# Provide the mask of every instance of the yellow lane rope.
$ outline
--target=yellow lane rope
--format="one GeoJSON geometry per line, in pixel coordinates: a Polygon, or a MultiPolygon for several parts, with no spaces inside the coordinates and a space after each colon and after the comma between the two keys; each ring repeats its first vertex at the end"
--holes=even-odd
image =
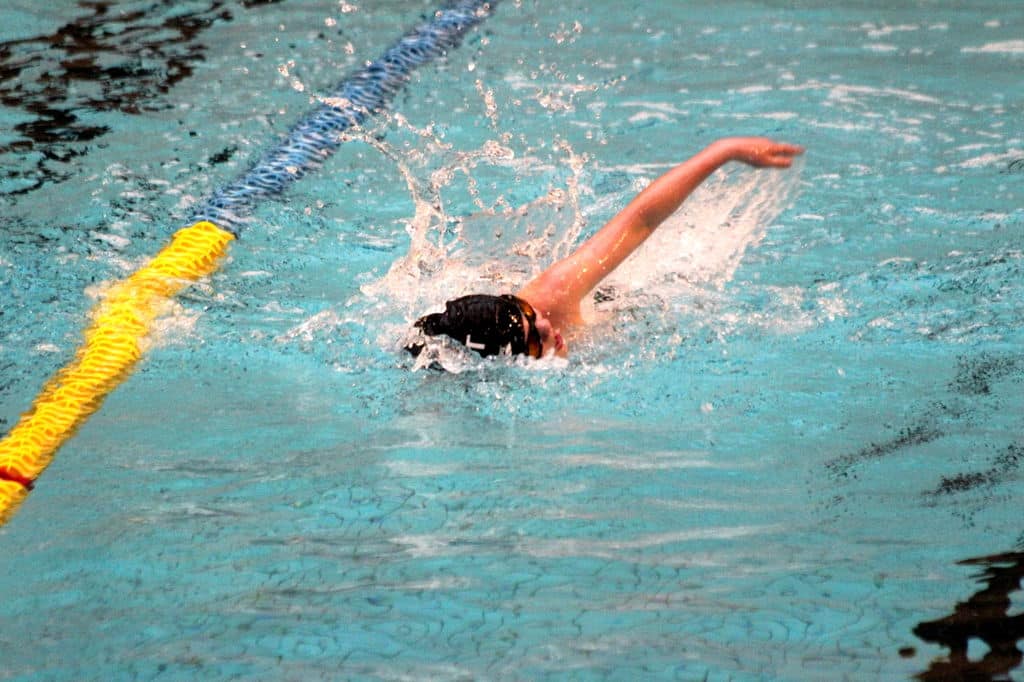
{"type": "Polygon", "coordinates": [[[0,443],[0,526],[8,521],[28,494],[35,480],[51,462],[57,450],[100,406],[107,395],[126,379],[142,356],[142,342],[167,301],[193,282],[215,271],[235,236],[205,220],[178,231],[167,246],[146,265],[127,278],[114,284],[92,311],[92,323],[84,333],[84,341],[69,364],[57,372],[45,385],[30,409],[0,443]]]}

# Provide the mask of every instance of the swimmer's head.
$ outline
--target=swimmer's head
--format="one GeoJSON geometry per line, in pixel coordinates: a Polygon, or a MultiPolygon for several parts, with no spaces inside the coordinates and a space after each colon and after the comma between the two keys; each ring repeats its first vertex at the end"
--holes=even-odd
{"type": "MultiPolygon", "coordinates": [[[[446,302],[444,312],[430,314],[420,318],[415,324],[426,336],[446,335],[484,357],[501,354],[523,354],[540,358],[543,350],[539,333],[535,324],[536,314],[528,302],[511,295],[494,296],[477,294],[466,296],[446,302]]],[[[421,342],[413,342],[404,348],[417,357],[425,345],[421,342]]]]}

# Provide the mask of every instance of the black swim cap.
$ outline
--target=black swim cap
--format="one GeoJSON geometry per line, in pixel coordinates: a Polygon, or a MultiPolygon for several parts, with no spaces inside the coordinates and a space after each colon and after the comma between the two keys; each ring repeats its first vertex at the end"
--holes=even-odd
{"type": "MultiPolygon", "coordinates": [[[[430,314],[420,318],[414,325],[430,336],[446,335],[484,357],[501,354],[528,354],[529,344],[523,330],[523,319],[529,319],[531,336],[535,336],[532,319],[527,318],[524,309],[532,311],[528,304],[512,295],[497,296],[477,294],[465,296],[446,302],[444,312],[430,314]]],[[[423,348],[423,343],[412,343],[405,348],[416,357],[423,348]]]]}

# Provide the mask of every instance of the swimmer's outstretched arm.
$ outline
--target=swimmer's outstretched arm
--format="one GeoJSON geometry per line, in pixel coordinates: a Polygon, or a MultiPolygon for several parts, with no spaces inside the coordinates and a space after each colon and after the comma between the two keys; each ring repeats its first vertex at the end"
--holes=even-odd
{"type": "Polygon", "coordinates": [[[738,161],[758,168],[788,168],[795,157],[803,153],[803,147],[760,137],[734,137],[717,140],[688,160],[676,166],[655,180],[604,226],[568,257],[555,263],[528,284],[517,294],[543,312],[558,327],[580,322],[579,305],[583,298],[647,239],[654,230],[679,207],[692,192],[717,169],[731,161],[738,161]]]}

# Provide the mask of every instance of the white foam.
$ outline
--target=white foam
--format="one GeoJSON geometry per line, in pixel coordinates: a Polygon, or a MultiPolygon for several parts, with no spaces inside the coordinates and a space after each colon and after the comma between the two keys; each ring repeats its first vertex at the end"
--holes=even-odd
{"type": "Polygon", "coordinates": [[[789,202],[795,191],[799,172],[789,172],[740,170],[733,178],[721,170],[696,191],[680,209],[666,220],[644,245],[605,281],[623,293],[643,289],[648,293],[667,294],[678,293],[680,282],[721,290],[733,277],[745,253],[760,242],[767,228],[789,202]]]}
{"type": "Polygon", "coordinates": [[[670,103],[665,102],[643,101],[627,101],[620,104],[624,107],[639,108],[666,114],[679,115],[686,116],[689,112],[681,109],[670,103]]]}
{"type": "Polygon", "coordinates": [[[195,335],[195,331],[201,312],[197,310],[187,308],[177,301],[172,299],[160,305],[160,313],[154,321],[148,336],[140,341],[140,346],[145,350],[156,347],[180,346],[185,344],[195,335]]]}
{"type": "Polygon", "coordinates": [[[863,86],[842,84],[830,87],[829,99],[842,100],[854,100],[856,95],[863,95],[875,97],[893,97],[919,103],[934,104],[940,104],[940,99],[915,91],[890,87],[880,88],[869,86],[863,86]]]}
{"type": "Polygon", "coordinates": [[[875,38],[888,36],[898,32],[911,32],[919,30],[920,26],[913,24],[889,25],[885,25],[877,27],[872,24],[865,24],[864,26],[867,30],[867,36],[875,38]]]}
{"type": "Polygon", "coordinates": [[[963,168],[974,168],[985,167],[1009,162],[1017,159],[1024,158],[1024,150],[1018,149],[1014,149],[1004,153],[990,153],[971,158],[953,165],[963,168]]]}
{"type": "Polygon", "coordinates": [[[277,338],[277,342],[287,342],[296,339],[301,339],[307,341],[312,341],[315,336],[321,331],[334,329],[341,324],[342,321],[339,315],[333,311],[327,310],[314,315],[288,330],[277,338]]]}
{"type": "Polygon", "coordinates": [[[384,462],[384,466],[392,473],[398,476],[417,478],[422,477],[433,477],[448,476],[458,472],[460,468],[453,463],[449,462],[439,464],[435,463],[431,464],[406,460],[393,460],[384,462]]]}
{"type": "Polygon", "coordinates": [[[966,53],[1005,54],[1024,55],[1024,40],[1012,40],[1006,41],[988,43],[977,47],[965,47],[961,48],[961,52],[966,53]]]}
{"type": "Polygon", "coordinates": [[[642,552],[675,544],[712,540],[729,540],[752,536],[765,536],[782,530],[780,526],[764,524],[766,525],[711,526],[693,529],[642,535],[633,538],[611,539],[577,538],[533,539],[528,543],[523,543],[518,547],[519,551],[527,555],[544,558],[553,557],[571,557],[586,556],[622,560],[624,553],[642,552]]]}
{"type": "Polygon", "coordinates": [[[696,453],[674,452],[647,454],[643,457],[625,457],[618,455],[588,454],[570,455],[562,457],[559,461],[569,467],[592,466],[621,470],[642,471],[655,471],[675,469],[718,468],[722,466],[707,457],[707,453],[696,453]]]}
{"type": "Polygon", "coordinates": [[[642,123],[649,120],[652,120],[664,122],[671,122],[672,118],[666,114],[659,112],[640,112],[630,116],[628,120],[630,123],[635,124],[642,123]]]}

